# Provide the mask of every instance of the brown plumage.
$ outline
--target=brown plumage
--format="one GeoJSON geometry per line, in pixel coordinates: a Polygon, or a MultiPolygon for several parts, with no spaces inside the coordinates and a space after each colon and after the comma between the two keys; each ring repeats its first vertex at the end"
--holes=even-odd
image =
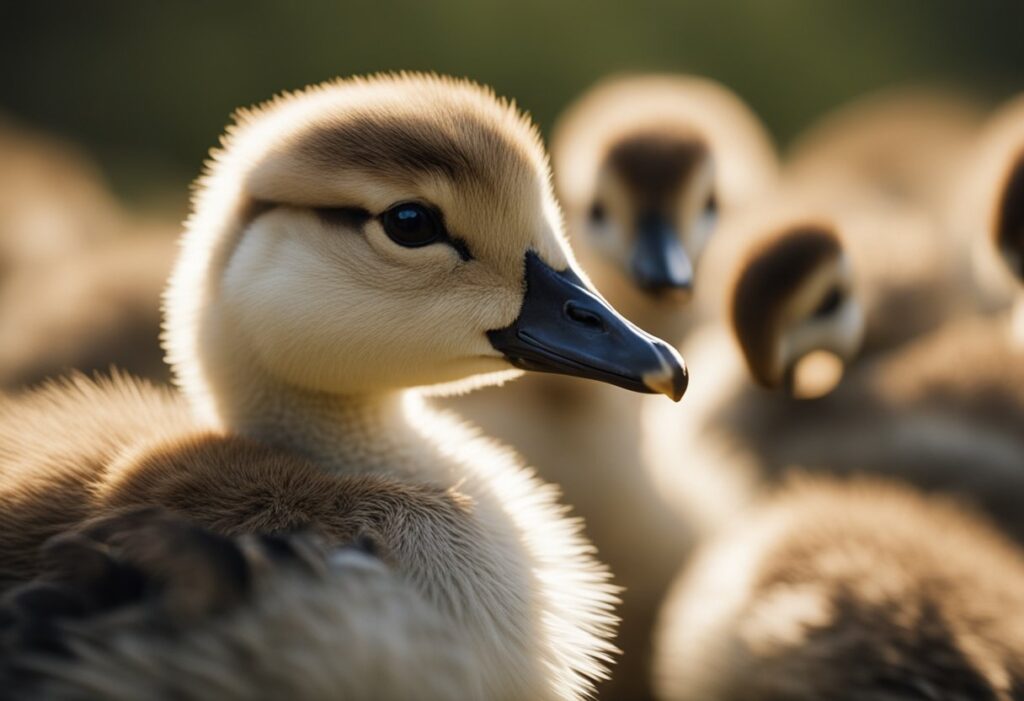
{"type": "MultiPolygon", "coordinates": [[[[94,383],[80,378],[0,401],[0,518],[4,585],[39,573],[38,544],[90,517],[137,506],[158,505],[224,535],[306,527],[335,545],[365,534],[375,539],[399,589],[367,587],[366,595],[400,610],[409,591],[472,653],[476,685],[448,694],[457,697],[573,699],[584,695],[609,661],[614,589],[554,491],[541,483],[510,453],[421,401],[419,387],[503,379],[516,371],[488,333],[517,322],[526,301],[530,264],[553,277],[572,276],[574,291],[650,356],[652,384],[667,371],[685,381],[681,360],[664,344],[632,328],[586,286],[562,237],[544,152],[535,129],[514,108],[474,84],[431,76],[401,75],[343,80],[287,96],[240,116],[201,180],[165,302],[165,342],[181,394],[122,377],[94,383]],[[366,134],[389,142],[354,144],[350,131],[371,121],[366,134]],[[415,213],[417,230],[395,224],[396,211],[415,213]]],[[[369,636],[381,665],[394,644],[395,665],[407,651],[401,628],[357,605],[344,610],[350,631],[369,636]]],[[[332,671],[369,696],[376,668],[342,656],[332,671]]],[[[95,671],[117,666],[120,653],[109,649],[89,664],[95,671]]],[[[212,658],[193,645],[183,659],[206,670],[212,658]]],[[[215,684],[241,684],[238,667],[227,663],[215,684]]],[[[250,624],[235,621],[238,636],[259,639],[250,624]]],[[[566,308],[558,295],[530,303],[566,308]]],[[[146,669],[130,682],[139,697],[146,669]]],[[[228,643],[211,657],[233,655],[228,643]]],[[[629,371],[648,374],[647,360],[629,371]]],[[[277,648],[254,652],[271,659],[277,648]]],[[[155,656],[164,643],[150,638],[155,656]]]]}
{"type": "Polygon", "coordinates": [[[127,509],[87,523],[50,541],[44,550],[45,572],[39,578],[9,595],[0,607],[0,683],[4,698],[18,701],[38,698],[85,699],[295,699],[299,700],[409,698],[438,700],[482,697],[472,650],[466,648],[435,609],[363,547],[325,548],[315,536],[284,534],[229,539],[157,509],[127,509]],[[346,663],[364,671],[358,676],[346,671],[346,663]],[[365,626],[369,613],[375,625],[365,626]]]}
{"type": "MultiPolygon", "coordinates": [[[[722,482],[741,486],[717,533],[680,580],[662,615],[658,668],[659,687],[665,699],[765,700],[834,699],[855,701],[982,698],[1008,701],[1024,697],[1024,630],[1013,614],[1024,602],[1024,525],[1018,501],[1024,484],[1024,360],[1004,318],[977,316],[950,319],[919,336],[904,334],[899,344],[871,347],[832,394],[804,402],[762,393],[739,393],[705,414],[701,425],[690,432],[708,440],[707,456],[692,468],[716,469],[722,482]],[[821,474],[792,481],[792,472],[821,474]],[[903,486],[876,480],[895,477],[903,486]],[[709,435],[726,426],[725,436],[709,435]]],[[[979,208],[974,225],[989,246],[1000,238],[979,208]]],[[[1000,189],[989,196],[1005,204],[1016,198],[1000,189]]],[[[1011,172],[994,186],[1016,188],[1011,172]]]]}
{"type": "Polygon", "coordinates": [[[609,166],[620,178],[623,184],[630,191],[636,209],[640,211],[680,206],[680,191],[702,162],[711,157],[708,146],[697,136],[689,132],[663,127],[638,132],[634,134],[623,134],[619,140],[611,144],[606,158],[609,166]]]}
{"type": "Polygon", "coordinates": [[[1024,183],[1022,172],[1024,153],[1024,97],[1018,96],[996,109],[985,123],[956,170],[956,186],[942,210],[945,224],[956,244],[964,276],[977,303],[986,310],[1002,310],[1019,298],[1021,274],[1020,232],[1023,219],[1024,183]]]}
{"type": "MultiPolygon", "coordinates": [[[[566,109],[553,132],[552,147],[555,182],[576,254],[601,293],[636,324],[676,344],[691,322],[686,285],[646,288],[633,269],[642,228],[655,223],[679,243],[700,278],[704,243],[717,235],[719,207],[723,217],[772,183],[777,166],[771,140],[751,109],[725,86],[691,76],[621,76],[600,82],[566,109]]],[[[623,587],[618,647],[624,651],[612,676],[597,689],[600,698],[637,700],[650,698],[651,631],[658,606],[673,575],[693,545],[686,522],[665,501],[656,484],[641,470],[641,398],[568,378],[530,375],[499,389],[487,389],[448,401],[448,405],[521,451],[543,476],[559,484],[604,561],[610,565],[615,583],[623,587]]]]}
{"type": "MultiPolygon", "coordinates": [[[[791,322],[789,299],[800,292],[799,288],[818,271],[839,264],[842,252],[841,243],[833,231],[826,226],[798,225],[753,252],[736,281],[731,304],[731,322],[752,373],[758,381],[770,386],[780,381],[773,374],[780,361],[775,341],[779,329],[791,322]]],[[[832,304],[837,307],[848,292],[834,285],[825,291],[822,301],[811,311],[830,313],[832,304]]]]}
{"type": "MultiPolygon", "coordinates": [[[[1011,535],[1024,539],[1024,525],[1014,495],[1024,488],[1024,362],[1005,318],[954,317],[926,332],[888,344],[903,334],[871,334],[873,318],[891,311],[884,295],[870,306],[862,300],[863,280],[851,255],[853,285],[830,276],[817,284],[788,270],[783,248],[778,256],[748,258],[741,267],[733,303],[750,308],[733,322],[749,317],[750,329],[734,324],[735,339],[709,335],[684,348],[695,371],[688,412],[650,405],[648,415],[652,466],[665,480],[666,491],[701,514],[700,502],[716,503],[704,494],[708,484],[721,485],[720,509],[711,508],[708,524],[711,529],[735,516],[748,500],[780,483],[793,467],[824,474],[877,474],[900,478],[926,490],[952,494],[984,511],[1011,535]],[[793,397],[755,387],[745,374],[770,387],[787,389],[790,370],[805,355],[818,349],[838,354],[846,363],[839,384],[825,396],[793,397]],[[745,276],[775,260],[781,289],[794,289],[788,296],[764,290],[740,296],[745,276]],[[866,345],[840,343],[842,306],[853,304],[864,308],[866,345]],[[669,435],[674,426],[677,433],[672,441],[656,445],[654,436],[669,435]],[[731,355],[739,355],[745,364],[728,370],[731,355]],[[831,287],[841,294],[837,304],[829,300],[831,287]],[[697,445],[683,456],[679,446],[697,445]],[[775,326],[761,323],[762,319],[777,319],[775,326]],[[727,376],[713,374],[718,366],[727,376]]],[[[890,320],[881,319],[874,328],[892,327],[890,320]]]]}
{"type": "Polygon", "coordinates": [[[813,701],[888,701],[926,699],[986,699],[1010,701],[1024,695],[1024,630],[1014,612],[1024,606],[1024,555],[981,518],[950,502],[923,497],[908,488],[882,482],[834,482],[815,480],[794,483],[703,548],[690,570],[677,583],[662,615],[657,676],[662,699],[677,701],[813,701]]]}
{"type": "MultiPolygon", "coordinates": [[[[371,475],[349,476],[330,473],[293,453],[245,438],[196,429],[183,400],[168,390],[117,378],[96,384],[79,377],[0,404],[0,444],[5,448],[0,461],[0,527],[7,536],[0,540],[0,585],[8,587],[39,573],[38,548],[43,541],[89,519],[128,507],[162,507],[225,536],[311,529],[337,545],[365,535],[376,539],[386,560],[390,549],[412,546],[403,536],[403,528],[430,531],[432,522],[462,531],[466,504],[457,495],[430,485],[412,485],[371,475]],[[45,443],[35,437],[48,436],[45,443]]],[[[418,557],[413,549],[404,555],[418,557]]]]}

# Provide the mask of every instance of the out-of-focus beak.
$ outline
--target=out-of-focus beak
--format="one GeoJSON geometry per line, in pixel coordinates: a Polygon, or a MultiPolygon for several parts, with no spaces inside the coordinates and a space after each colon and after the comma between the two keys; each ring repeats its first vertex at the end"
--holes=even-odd
{"type": "Polygon", "coordinates": [[[794,399],[818,399],[832,392],[839,384],[842,379],[845,368],[842,359],[837,355],[827,350],[816,350],[803,356],[789,367],[784,374],[783,385],[787,394],[794,399]]]}
{"type": "Polygon", "coordinates": [[[526,253],[525,269],[526,291],[518,318],[508,327],[487,332],[491,344],[515,366],[521,369],[561,374],[597,380],[642,393],[661,393],[677,401],[684,395],[688,380],[685,364],[676,350],[668,344],[644,332],[619,315],[612,307],[586,285],[573,269],[557,271],[547,265],[534,251],[526,253]]]}
{"type": "Polygon", "coordinates": [[[653,295],[687,299],[692,291],[693,277],[693,269],[692,264],[680,241],[676,231],[665,217],[655,212],[642,216],[639,222],[631,257],[631,271],[637,286],[653,295]]]}

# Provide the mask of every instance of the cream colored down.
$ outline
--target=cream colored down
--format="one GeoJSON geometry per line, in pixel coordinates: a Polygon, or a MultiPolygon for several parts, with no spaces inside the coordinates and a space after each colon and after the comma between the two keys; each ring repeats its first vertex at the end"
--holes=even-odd
{"type": "Polygon", "coordinates": [[[550,186],[546,157],[533,126],[511,106],[474,84],[431,76],[404,74],[338,81],[282,97],[256,110],[241,113],[200,182],[165,302],[165,344],[177,381],[193,408],[196,430],[211,428],[291,449],[340,474],[382,473],[405,482],[443,487],[464,506],[462,520],[439,530],[417,530],[416,514],[409,514],[410,531],[388,550],[400,554],[394,568],[439,612],[454,635],[475,651],[485,699],[580,699],[604,672],[611,650],[613,590],[575,521],[566,516],[555,489],[537,480],[516,455],[421,402],[418,388],[486,382],[516,373],[488,342],[486,332],[513,322],[523,302],[524,257],[531,249],[556,270],[573,264],[550,186]],[[387,238],[376,215],[395,204],[411,200],[429,203],[441,211],[448,231],[466,244],[473,257],[465,261],[444,242],[407,250],[387,238]],[[408,140],[430,140],[466,170],[455,172],[406,158],[403,149],[359,139],[359,129],[389,123],[408,140]],[[327,162],[315,155],[336,129],[353,135],[360,148],[381,149],[379,159],[327,162]],[[370,214],[361,230],[316,216],[314,207],[355,207],[370,214]]]}
{"type": "MultiPolygon", "coordinates": [[[[699,291],[704,282],[702,252],[713,245],[719,226],[701,217],[706,202],[714,195],[725,218],[758,193],[769,191],[778,167],[772,142],[752,111],[727,88],[711,81],[688,77],[637,75],[604,80],[582,95],[560,117],[553,132],[552,151],[556,186],[575,253],[602,295],[639,326],[676,344],[682,339],[697,312],[678,298],[656,300],[637,287],[629,272],[629,256],[639,202],[604,158],[616,145],[650,127],[706,147],[708,155],[671,195],[673,217],[682,245],[695,263],[699,291]],[[588,214],[594,201],[602,201],[607,214],[599,225],[588,214]]],[[[695,519],[676,511],[643,468],[641,410],[649,399],[589,382],[547,375],[529,375],[502,389],[489,388],[443,402],[523,452],[543,477],[561,485],[576,513],[585,519],[586,532],[612,567],[616,582],[624,586],[619,646],[625,651],[610,681],[601,685],[600,694],[609,698],[643,698],[649,695],[651,625],[669,580],[693,545],[695,519]]],[[[673,426],[668,433],[649,438],[678,449],[673,426]]],[[[690,390],[679,406],[682,413],[693,410],[690,390]]],[[[690,386],[703,385],[708,378],[694,375],[690,386]]]]}
{"type": "MultiPolygon", "coordinates": [[[[883,472],[924,488],[953,494],[956,505],[914,488],[881,482],[825,480],[789,483],[760,504],[762,460],[745,436],[714,437],[692,421],[684,424],[683,439],[702,448],[675,480],[680,503],[696,508],[711,501],[707,522],[728,525],[707,542],[689,570],[681,574],[661,614],[656,679],[662,699],[688,699],[835,698],[909,698],[922,689],[947,689],[969,678],[979,694],[1008,700],[1024,678],[1020,627],[1002,613],[1022,597],[1019,509],[1010,495],[1020,492],[1022,359],[1002,315],[955,317],[930,332],[888,351],[860,369],[838,400],[816,405],[825,422],[793,422],[793,434],[822,448],[828,470],[883,472]],[[985,511],[993,523],[962,507],[965,502],[985,511]],[[942,532],[940,547],[921,534],[942,532]],[[908,689],[892,689],[892,678],[908,689]],[[715,486],[725,498],[714,502],[715,486]]],[[[880,238],[848,242],[854,266],[869,264],[864,245],[873,241],[889,259],[858,285],[870,313],[885,313],[886,281],[903,274],[912,282],[935,262],[924,236],[913,235],[886,247],[880,238]]],[[[722,367],[723,354],[705,351],[710,343],[686,348],[695,381],[689,391],[695,418],[743,396],[704,370],[722,367]]],[[[978,246],[992,248],[997,211],[977,206],[972,225],[978,246]]],[[[1004,201],[1007,168],[999,178],[991,171],[984,202],[1004,201]]],[[[649,429],[657,434],[671,430],[670,413],[651,405],[649,429]]],[[[662,444],[654,463],[668,467],[673,450],[662,444]]],[[[1002,134],[1003,162],[1018,150],[1002,134]]],[[[993,163],[992,142],[976,155],[993,163]]],[[[977,203],[981,192],[964,189],[959,195],[977,203]]]]}

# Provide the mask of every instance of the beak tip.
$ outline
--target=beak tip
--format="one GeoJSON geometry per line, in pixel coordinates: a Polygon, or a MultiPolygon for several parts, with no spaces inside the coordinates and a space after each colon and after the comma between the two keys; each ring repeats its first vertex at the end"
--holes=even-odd
{"type": "Polygon", "coordinates": [[[685,362],[676,350],[666,345],[657,347],[663,363],[658,370],[646,373],[642,377],[643,384],[653,392],[665,395],[675,402],[679,402],[684,395],[688,386],[688,372],[685,362]]]}

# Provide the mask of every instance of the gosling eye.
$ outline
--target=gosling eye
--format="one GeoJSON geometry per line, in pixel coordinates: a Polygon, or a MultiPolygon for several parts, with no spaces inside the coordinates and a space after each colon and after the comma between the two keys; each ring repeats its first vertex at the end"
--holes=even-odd
{"type": "Polygon", "coordinates": [[[838,287],[832,287],[827,294],[819,304],[812,314],[814,318],[823,318],[828,316],[835,312],[839,307],[842,301],[842,294],[838,287]]]}
{"type": "Polygon", "coordinates": [[[708,196],[703,209],[704,215],[716,216],[718,212],[718,208],[717,199],[714,193],[713,193],[708,196]]]}
{"type": "Polygon", "coordinates": [[[708,197],[699,216],[701,221],[707,228],[711,228],[717,223],[718,215],[718,209],[717,198],[713,192],[708,197]]]}
{"type": "Polygon", "coordinates": [[[412,248],[421,247],[446,239],[444,228],[437,214],[426,206],[415,202],[406,202],[394,205],[380,215],[380,221],[385,232],[392,241],[402,246],[412,248]]]}
{"type": "Polygon", "coordinates": [[[604,206],[601,202],[597,201],[591,205],[589,212],[589,218],[592,224],[597,225],[603,224],[606,218],[606,211],[604,206]]]}
{"type": "Polygon", "coordinates": [[[704,243],[713,232],[718,222],[718,211],[717,200],[714,193],[710,193],[697,217],[694,226],[695,230],[696,244],[701,247],[704,243]]]}

